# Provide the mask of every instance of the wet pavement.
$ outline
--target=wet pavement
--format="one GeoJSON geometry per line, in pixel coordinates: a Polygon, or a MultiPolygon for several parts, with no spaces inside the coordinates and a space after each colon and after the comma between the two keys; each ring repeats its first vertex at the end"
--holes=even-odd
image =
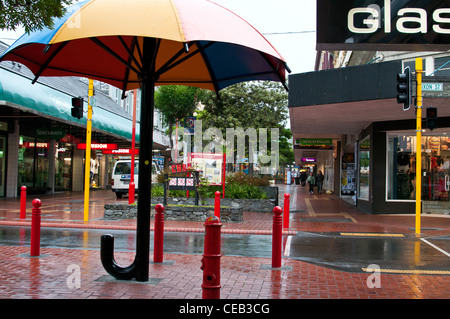
{"type": "MultiPolygon", "coordinates": [[[[223,225],[222,231],[222,298],[353,298],[448,298],[450,294],[450,217],[442,215],[422,215],[422,233],[418,238],[414,233],[414,215],[367,215],[336,196],[324,194],[310,195],[304,187],[294,186],[280,186],[280,205],[286,192],[291,194],[290,228],[283,235],[283,268],[271,269],[271,243],[272,213],[244,212],[244,223],[223,225]],[[375,265],[381,274],[381,288],[370,288],[366,280],[373,272],[370,265],[375,265]]],[[[42,196],[41,258],[29,258],[30,208],[24,221],[19,218],[19,199],[0,199],[0,298],[72,298],[81,299],[114,298],[144,298],[157,299],[166,298],[201,299],[202,274],[200,267],[204,241],[203,222],[165,221],[164,259],[169,262],[162,265],[150,264],[150,283],[137,285],[134,281],[124,283],[113,279],[104,271],[99,258],[100,235],[110,233],[115,236],[115,252],[119,263],[127,264],[134,260],[136,220],[103,220],[103,204],[117,201],[111,191],[91,191],[89,222],[83,223],[83,193],[73,193],[42,196]],[[69,287],[67,269],[71,264],[81,268],[81,287],[74,289],[69,287]]],[[[31,207],[32,198],[28,198],[28,207],[31,207]]],[[[151,252],[153,247],[153,236],[151,236],[151,252]]]]}

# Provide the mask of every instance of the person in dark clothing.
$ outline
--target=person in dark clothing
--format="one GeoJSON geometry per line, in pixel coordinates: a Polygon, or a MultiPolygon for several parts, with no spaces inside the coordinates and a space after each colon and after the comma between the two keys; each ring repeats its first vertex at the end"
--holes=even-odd
{"type": "Polygon", "coordinates": [[[324,180],[324,176],[320,170],[319,171],[316,177],[316,183],[319,195],[322,191],[322,189],[324,180]]]}
{"type": "Polygon", "coordinates": [[[301,172],[300,179],[301,185],[304,186],[305,186],[307,177],[307,174],[305,172],[301,172]]]}

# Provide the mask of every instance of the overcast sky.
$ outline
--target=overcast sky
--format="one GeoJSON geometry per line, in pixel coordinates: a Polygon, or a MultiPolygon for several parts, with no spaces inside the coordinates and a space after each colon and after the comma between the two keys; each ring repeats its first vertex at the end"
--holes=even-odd
{"type": "Polygon", "coordinates": [[[215,2],[233,11],[251,24],[267,38],[287,62],[293,73],[299,73],[313,71],[314,67],[316,52],[315,48],[316,36],[316,0],[279,0],[275,1],[271,0],[212,0],[215,2]],[[272,35],[270,33],[282,33],[272,35]]]}

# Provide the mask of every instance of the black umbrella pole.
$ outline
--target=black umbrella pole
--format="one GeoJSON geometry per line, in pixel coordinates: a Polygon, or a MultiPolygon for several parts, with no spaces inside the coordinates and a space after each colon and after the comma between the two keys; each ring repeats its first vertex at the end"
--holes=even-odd
{"type": "Polygon", "coordinates": [[[142,80],[141,89],[140,139],[139,146],[140,151],[139,160],[139,175],[138,180],[139,186],[137,216],[136,253],[136,270],[135,277],[136,281],[148,281],[149,275],[150,226],[151,194],[151,188],[153,129],[155,83],[153,78],[154,70],[154,58],[157,53],[156,44],[156,39],[152,38],[144,38],[143,51],[143,55],[144,59],[143,64],[144,75],[142,80]]]}
{"type": "Polygon", "coordinates": [[[137,214],[136,255],[136,281],[148,281],[149,271],[150,228],[151,192],[152,147],[153,135],[153,120],[154,98],[154,82],[151,80],[143,82],[142,89],[141,115],[140,130],[140,138],[139,147],[140,151],[139,160],[139,173],[138,182],[139,188],[137,214]]]}
{"type": "Polygon", "coordinates": [[[102,236],[101,245],[101,260],[105,269],[109,274],[117,279],[128,280],[134,278],[138,281],[148,281],[149,277],[150,226],[151,194],[152,153],[153,135],[153,120],[154,106],[155,82],[152,76],[153,74],[155,57],[157,53],[156,40],[152,38],[144,38],[143,66],[144,74],[142,74],[141,93],[140,137],[139,146],[140,151],[139,160],[139,168],[138,183],[139,187],[137,211],[136,252],[135,260],[129,267],[122,267],[117,264],[114,259],[114,238],[111,234],[102,236]]]}

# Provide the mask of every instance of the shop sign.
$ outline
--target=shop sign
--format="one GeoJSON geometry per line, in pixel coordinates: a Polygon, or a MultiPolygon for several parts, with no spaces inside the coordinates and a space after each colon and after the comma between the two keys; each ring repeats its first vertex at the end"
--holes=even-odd
{"type": "Polygon", "coordinates": [[[405,0],[401,1],[381,0],[343,0],[339,1],[317,0],[317,49],[322,50],[390,50],[405,51],[448,50],[450,46],[450,6],[447,1],[437,0],[405,0]]]}
{"type": "MultiPolygon", "coordinates": [[[[101,152],[104,154],[122,155],[130,155],[132,154],[132,150],[130,149],[114,149],[110,150],[108,149],[101,152]]],[[[134,155],[139,155],[139,149],[135,149],[134,155]]]]}
{"type": "MultiPolygon", "coordinates": [[[[118,144],[114,144],[98,143],[91,143],[91,149],[94,150],[117,150],[118,148],[118,144]]],[[[80,143],[78,144],[77,145],[77,149],[80,150],[85,150],[86,148],[86,143],[80,143]]]]}
{"type": "Polygon", "coordinates": [[[66,131],[64,129],[60,128],[37,128],[35,132],[35,137],[41,139],[46,140],[50,140],[54,139],[55,140],[59,140],[65,136],[66,135],[66,131]]]}
{"type": "Polygon", "coordinates": [[[23,148],[34,148],[36,146],[38,148],[48,148],[48,143],[42,142],[36,142],[38,143],[30,142],[25,142],[20,146],[23,148]]]}
{"type": "Polygon", "coordinates": [[[295,141],[294,149],[332,149],[332,139],[328,138],[300,138],[295,141]]]}
{"type": "Polygon", "coordinates": [[[316,158],[301,158],[301,162],[315,163],[316,162],[316,158]]]}

